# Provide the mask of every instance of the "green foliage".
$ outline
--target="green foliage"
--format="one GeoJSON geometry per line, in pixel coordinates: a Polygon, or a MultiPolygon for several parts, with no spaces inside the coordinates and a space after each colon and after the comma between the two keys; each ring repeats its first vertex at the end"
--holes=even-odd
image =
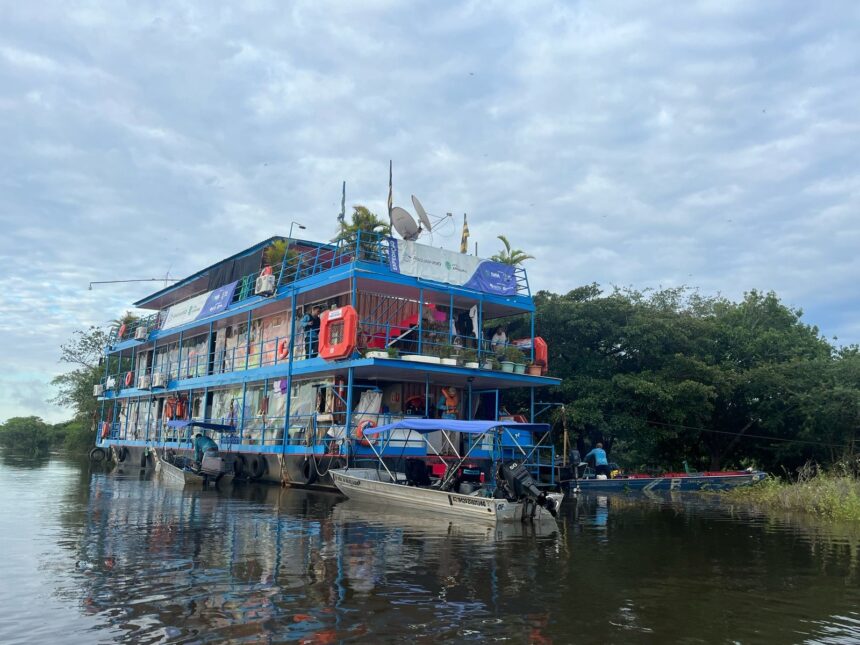
{"type": "Polygon", "coordinates": [[[378,216],[362,205],[355,205],[350,220],[347,224],[346,220],[340,223],[338,233],[334,241],[340,241],[354,246],[360,237],[360,242],[358,251],[359,259],[377,259],[378,254],[377,243],[378,237],[392,234],[390,226],[378,216]]]}
{"type": "Polygon", "coordinates": [[[298,252],[294,249],[290,247],[290,240],[283,238],[274,240],[264,251],[264,265],[276,267],[276,275],[278,270],[283,263],[285,255],[287,259],[285,266],[286,270],[294,268],[298,261],[298,252]]]}
{"type": "Polygon", "coordinates": [[[521,349],[513,345],[508,345],[505,347],[504,356],[505,360],[511,362],[519,364],[525,364],[526,360],[525,355],[521,349]]]}
{"type": "Polygon", "coordinates": [[[500,235],[496,237],[502,241],[504,248],[498,253],[490,258],[494,261],[515,266],[520,264],[528,259],[534,259],[534,256],[530,255],[519,249],[512,249],[510,244],[506,237],[507,236],[500,235]]]}
{"type": "MultiPolygon", "coordinates": [[[[76,331],[69,342],[61,346],[61,361],[77,367],[69,372],[56,376],[51,382],[58,390],[58,395],[52,400],[59,405],[70,407],[76,420],[87,423],[93,423],[98,418],[99,404],[93,393],[93,386],[99,383],[104,373],[105,368],[101,361],[104,348],[109,341],[106,333],[95,327],[91,327],[85,331],[76,331]]],[[[125,368],[130,370],[130,358],[122,362],[115,356],[108,367],[108,373],[116,373],[125,368]]]]}
{"type": "MultiPolygon", "coordinates": [[[[602,440],[616,460],[631,468],[679,469],[684,459],[699,470],[755,465],[775,470],[783,467],[791,471],[811,459],[827,464],[841,457],[846,445],[852,444],[860,415],[860,359],[856,348],[835,349],[811,326],[801,322],[802,312],[783,305],[774,293],[749,292],[740,303],[717,297],[705,297],[685,288],[644,293],[618,289],[605,294],[594,283],[560,295],[541,291],[535,296],[537,332],[550,347],[550,373],[564,381],[548,398],[565,403],[568,425],[583,450],[602,440]]],[[[509,323],[511,337],[528,334],[527,319],[509,323]]]]}
{"type": "Polygon", "coordinates": [[[56,424],[53,429],[56,437],[62,438],[62,447],[66,450],[74,453],[85,454],[94,446],[95,435],[90,425],[77,421],[70,421],[64,423],[56,424]]]}
{"type": "Polygon", "coordinates": [[[461,355],[463,362],[478,362],[478,355],[477,351],[473,348],[465,348],[461,350],[461,355]]]}
{"type": "Polygon", "coordinates": [[[54,434],[52,426],[36,416],[16,417],[8,419],[5,423],[0,424],[0,444],[5,448],[32,454],[37,454],[47,452],[54,442],[54,434]]]}
{"type": "Polygon", "coordinates": [[[817,472],[812,474],[811,469],[805,469],[796,482],[787,482],[771,477],[753,486],[735,489],[721,494],[728,500],[752,505],[768,510],[777,510],[791,512],[811,513],[831,520],[860,520],[860,479],[843,474],[817,472]]]}

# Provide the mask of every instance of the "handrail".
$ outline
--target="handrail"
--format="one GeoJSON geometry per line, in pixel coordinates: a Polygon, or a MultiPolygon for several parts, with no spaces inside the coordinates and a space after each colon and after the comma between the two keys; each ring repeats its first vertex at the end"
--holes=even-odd
{"type": "MultiPolygon", "coordinates": [[[[264,266],[263,270],[269,268],[274,276],[276,289],[334,269],[340,266],[358,261],[387,267],[389,263],[389,236],[367,231],[358,231],[353,238],[337,240],[331,247],[319,246],[290,257],[290,245],[286,249],[284,258],[276,263],[264,266]]],[[[144,326],[150,330],[158,328],[165,317],[166,309],[149,316],[128,323],[122,339],[118,338],[119,325],[114,325],[109,332],[109,344],[133,338],[137,327],[144,326]]],[[[256,271],[241,277],[233,294],[232,305],[254,297],[255,283],[261,272],[256,271]]],[[[518,295],[531,296],[526,270],[522,267],[516,266],[514,272],[518,295]]]]}

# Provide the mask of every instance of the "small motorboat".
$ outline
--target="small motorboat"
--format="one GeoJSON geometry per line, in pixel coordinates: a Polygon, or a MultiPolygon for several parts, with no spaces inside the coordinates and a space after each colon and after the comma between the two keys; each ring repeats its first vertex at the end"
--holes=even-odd
{"type": "Polygon", "coordinates": [[[657,476],[646,474],[621,474],[610,478],[591,475],[587,473],[583,478],[568,480],[572,491],[598,491],[602,492],[615,491],[700,491],[723,490],[752,484],[766,478],[766,472],[752,470],[737,471],[672,472],[657,476]]]}
{"type": "Polygon", "coordinates": [[[523,451],[523,459],[495,463],[489,481],[473,485],[468,482],[457,483],[457,475],[469,459],[473,448],[491,441],[496,445],[499,434],[519,426],[534,426],[514,422],[417,419],[405,419],[394,423],[365,430],[364,436],[381,435],[395,431],[407,431],[406,443],[413,433],[421,437],[428,448],[441,457],[425,435],[441,431],[473,435],[474,440],[465,455],[456,454],[457,460],[441,477],[433,477],[427,463],[421,459],[406,458],[404,472],[392,471],[383,460],[373,443],[369,443],[376,455],[377,468],[343,468],[329,471],[335,485],[347,497],[380,505],[398,505],[414,510],[423,510],[488,522],[554,520],[564,496],[558,492],[546,492],[540,489],[528,470],[528,455],[523,451]]]}
{"type": "Polygon", "coordinates": [[[199,467],[188,457],[177,455],[171,451],[159,456],[154,450],[156,462],[156,472],[160,472],[163,481],[185,487],[205,487],[209,485],[225,486],[233,482],[234,476],[232,472],[225,467],[220,457],[204,456],[203,462],[199,467]]]}

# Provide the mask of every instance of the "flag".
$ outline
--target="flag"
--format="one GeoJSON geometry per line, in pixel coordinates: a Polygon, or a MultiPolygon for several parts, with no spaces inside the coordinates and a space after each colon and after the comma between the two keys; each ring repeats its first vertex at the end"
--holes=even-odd
{"type": "Polygon", "coordinates": [[[393,225],[391,216],[393,207],[393,193],[392,170],[393,164],[390,160],[389,175],[389,185],[388,204],[387,202],[389,219],[390,226],[393,225]]]}
{"type": "Polygon", "coordinates": [[[342,187],[342,194],[341,211],[338,217],[338,221],[343,224],[345,217],[345,180],[342,187]]]}
{"type": "Polygon", "coordinates": [[[462,233],[461,237],[460,250],[461,253],[467,253],[467,248],[469,235],[469,231],[466,214],[464,212],[464,217],[462,233]]]}

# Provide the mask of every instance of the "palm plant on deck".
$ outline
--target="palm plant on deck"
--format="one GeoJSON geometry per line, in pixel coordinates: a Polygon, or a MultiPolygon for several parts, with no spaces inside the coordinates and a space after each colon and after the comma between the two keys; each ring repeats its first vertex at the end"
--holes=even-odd
{"type": "Polygon", "coordinates": [[[504,235],[499,235],[498,238],[502,241],[504,248],[498,253],[490,258],[494,261],[510,265],[518,265],[528,259],[534,259],[534,256],[527,254],[522,250],[518,249],[512,249],[510,243],[504,235]]]}
{"type": "Polygon", "coordinates": [[[358,259],[375,259],[379,256],[378,247],[378,241],[380,237],[390,235],[390,225],[363,205],[355,205],[353,209],[350,222],[340,221],[340,229],[334,241],[354,246],[359,239],[358,259]]]}

